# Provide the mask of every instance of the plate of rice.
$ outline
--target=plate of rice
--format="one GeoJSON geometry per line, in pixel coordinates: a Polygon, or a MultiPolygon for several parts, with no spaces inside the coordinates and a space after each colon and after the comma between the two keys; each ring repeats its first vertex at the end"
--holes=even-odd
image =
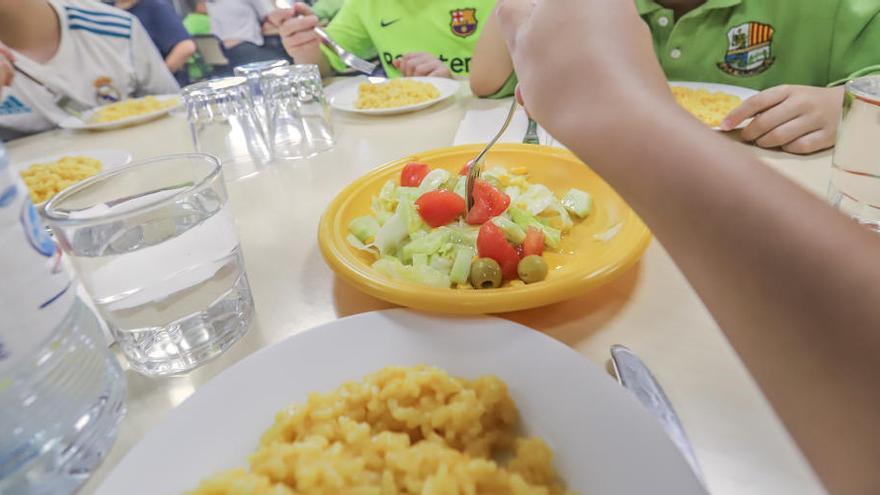
{"type": "Polygon", "coordinates": [[[96,495],[176,495],[415,494],[624,495],[644,493],[706,495],[684,459],[653,417],[624,389],[618,386],[604,371],[567,346],[543,334],[510,321],[485,317],[441,317],[395,309],[348,317],[297,334],[241,360],[198,389],[190,398],[169,413],[116,465],[98,489],[96,495]]]}
{"type": "Polygon", "coordinates": [[[333,108],[343,111],[371,115],[390,115],[411,112],[426,108],[453,96],[460,90],[460,82],[451,79],[434,77],[413,77],[390,79],[372,78],[360,78],[329,87],[330,104],[333,108]]]}
{"type": "Polygon", "coordinates": [[[57,154],[26,161],[14,163],[16,169],[28,188],[33,205],[41,205],[66,188],[78,182],[102,172],[124,166],[131,162],[132,158],[130,153],[120,150],[80,150],[61,154],[57,154]]]}
{"type": "Polygon", "coordinates": [[[175,93],[165,95],[154,95],[137,98],[131,98],[98,107],[86,113],[80,118],[72,116],[60,122],[59,126],[66,129],[85,130],[108,130],[135,125],[151,121],[167,114],[182,105],[181,97],[175,93]]]}
{"type": "MultiPolygon", "coordinates": [[[[733,110],[739,106],[742,102],[758,93],[758,91],[748,88],[722,84],[695,82],[682,82],[676,81],[669,84],[675,98],[680,105],[702,122],[714,130],[720,130],[721,121],[733,110]]],[[[747,119],[736,128],[744,128],[752,119],[747,119]]]]}

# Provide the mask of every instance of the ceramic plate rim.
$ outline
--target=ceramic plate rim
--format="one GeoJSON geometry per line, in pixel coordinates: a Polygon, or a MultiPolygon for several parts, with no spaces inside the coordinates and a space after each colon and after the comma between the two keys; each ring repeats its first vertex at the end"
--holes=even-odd
{"type": "MultiPolygon", "coordinates": [[[[462,298],[460,289],[442,289],[377,277],[370,267],[361,262],[350,262],[342,256],[342,248],[335,234],[337,218],[344,209],[351,194],[361,187],[361,183],[392,168],[399,167],[414,155],[410,155],[379,166],[356,179],[336,195],[326,208],[319,223],[319,246],[323,258],[335,273],[351,285],[372,296],[399,305],[427,311],[457,314],[473,314],[500,313],[530,309],[564,301],[605,283],[617,275],[623,273],[638,262],[652,240],[652,236],[647,227],[631,208],[622,213],[620,223],[632,222],[639,238],[628,253],[617,257],[614,262],[597,271],[586,273],[570,273],[552,283],[543,283],[504,289],[505,293],[488,291],[469,291],[466,299],[462,298]],[[410,297],[411,293],[425,294],[425,297],[410,297]]],[[[578,159],[567,149],[539,145],[525,145],[517,143],[498,143],[495,150],[532,151],[536,150],[555,158],[578,159]]],[[[415,154],[423,161],[465,151],[473,151],[474,155],[482,148],[482,144],[468,144],[435,149],[415,154]]]]}
{"type": "Polygon", "coordinates": [[[358,84],[366,78],[357,78],[348,84],[344,84],[329,98],[331,107],[338,110],[350,113],[366,115],[392,115],[413,112],[429,107],[454,96],[461,88],[461,82],[453,79],[426,76],[406,78],[411,80],[429,82],[435,85],[441,93],[437,98],[419,103],[400,107],[381,109],[360,109],[354,108],[353,103],[356,96],[358,84]]]}
{"type": "Polygon", "coordinates": [[[683,495],[706,494],[682,456],[654,418],[597,366],[559,341],[515,322],[489,317],[444,317],[395,308],[360,314],[318,325],[259,350],[217,374],[162,419],[117,464],[97,489],[97,495],[179,493],[216,471],[242,464],[256,445],[259,434],[271,424],[274,413],[290,403],[303,400],[306,392],[331,390],[347,379],[354,379],[384,366],[423,363],[440,367],[460,376],[495,374],[507,382],[528,431],[545,438],[558,454],[555,465],[572,488],[584,494],[621,495],[661,483],[670,483],[673,492],[683,495]],[[270,386],[278,377],[309,371],[307,380],[289,380],[281,387],[270,386]],[[536,373],[521,365],[522,354],[527,352],[543,373],[536,373]],[[343,354],[335,363],[321,356],[329,352],[343,354]],[[229,425],[228,419],[234,419],[224,435],[216,435],[216,427],[229,425]],[[597,461],[584,463],[573,457],[579,453],[597,461]],[[546,387],[542,376],[552,377],[557,387],[546,387]],[[155,468],[166,468],[164,476],[156,476],[155,468]],[[494,360],[484,359],[489,350],[496,356],[494,360]],[[185,457],[195,449],[203,455],[185,457]],[[216,405],[229,403],[229,412],[216,405]],[[389,339],[399,345],[386,346],[389,339]],[[372,351],[363,352],[365,342],[372,351]]]}
{"type": "MultiPolygon", "coordinates": [[[[76,117],[71,116],[59,122],[59,127],[74,130],[107,130],[147,122],[167,114],[183,105],[182,99],[179,94],[161,94],[159,95],[144,95],[147,96],[153,96],[162,101],[173,99],[177,100],[175,105],[162,109],[109,122],[97,123],[90,123],[76,117]]],[[[94,109],[86,114],[90,116],[94,109]]]]}

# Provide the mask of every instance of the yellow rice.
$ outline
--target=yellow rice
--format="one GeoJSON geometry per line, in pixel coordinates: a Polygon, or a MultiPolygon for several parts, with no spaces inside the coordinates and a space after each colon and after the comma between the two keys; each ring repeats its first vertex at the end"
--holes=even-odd
{"type": "Polygon", "coordinates": [[[382,83],[374,84],[365,82],[359,85],[357,99],[354,106],[359,109],[373,109],[394,108],[416,104],[435,99],[440,96],[439,90],[432,84],[424,82],[411,80],[404,78],[398,78],[382,83]]]}
{"type": "Polygon", "coordinates": [[[67,156],[53,162],[33,164],[20,174],[28,188],[32,203],[38,204],[50,199],[58,193],[73,184],[100,172],[103,166],[99,160],[84,156],[67,156]]]}
{"type": "Polygon", "coordinates": [[[724,92],[713,92],[703,89],[695,89],[675,86],[671,88],[676,101],[698,119],[711,127],[717,127],[730,112],[742,103],[741,98],[724,92]]]}
{"type": "Polygon", "coordinates": [[[90,120],[93,123],[102,123],[111,122],[172,107],[177,103],[173,98],[164,101],[152,96],[147,96],[142,98],[128,99],[104,106],[98,108],[90,120]]]}
{"type": "Polygon", "coordinates": [[[277,414],[275,424],[263,435],[257,451],[250,458],[250,468],[226,471],[204,481],[188,495],[328,495],[332,494],[371,495],[413,494],[426,495],[490,494],[495,495],[559,495],[569,493],[561,485],[552,464],[552,452],[540,438],[516,438],[515,431],[519,415],[505,384],[496,377],[486,376],[473,380],[454,378],[436,367],[388,367],[365,377],[362,381],[346,383],[331,393],[312,393],[305,404],[291,406],[277,414]],[[495,462],[499,455],[512,454],[506,463],[495,462]]]}

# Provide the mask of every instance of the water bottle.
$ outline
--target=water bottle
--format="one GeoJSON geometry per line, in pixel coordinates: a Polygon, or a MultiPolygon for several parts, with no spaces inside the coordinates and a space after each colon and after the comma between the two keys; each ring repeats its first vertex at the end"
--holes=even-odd
{"type": "Polygon", "coordinates": [[[126,382],[116,358],[109,352],[96,317],[77,297],[75,284],[61,263],[61,254],[41,223],[22,182],[11,169],[5,150],[0,142],[0,495],[60,495],[73,493],[89,476],[113,444],[118,423],[124,414],[126,382]]]}

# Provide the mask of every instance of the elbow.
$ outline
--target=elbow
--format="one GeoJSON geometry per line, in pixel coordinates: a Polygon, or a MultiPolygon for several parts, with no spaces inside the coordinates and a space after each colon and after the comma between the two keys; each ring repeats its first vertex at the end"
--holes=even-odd
{"type": "Polygon", "coordinates": [[[469,82],[472,93],[476,96],[482,98],[491,96],[499,90],[503,84],[499,84],[495,81],[478,72],[471,72],[469,82]]]}
{"type": "Polygon", "coordinates": [[[195,43],[192,39],[188,39],[181,42],[178,46],[182,56],[188,59],[194,55],[197,51],[197,47],[195,43]]]}

